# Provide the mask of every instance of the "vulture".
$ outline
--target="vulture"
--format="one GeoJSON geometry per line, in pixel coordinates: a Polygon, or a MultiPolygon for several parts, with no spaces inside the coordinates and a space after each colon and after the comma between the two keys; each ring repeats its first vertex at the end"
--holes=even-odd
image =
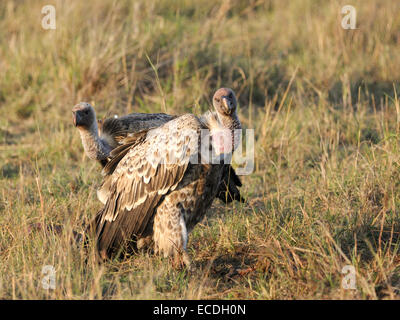
{"type": "Polygon", "coordinates": [[[109,160],[103,169],[104,178],[97,195],[104,206],[90,224],[87,231],[95,235],[97,250],[101,259],[113,258],[130,248],[145,248],[151,246],[156,254],[172,258],[174,263],[190,267],[190,261],[186,249],[189,233],[204,216],[217,194],[226,166],[224,159],[232,154],[237,145],[236,129],[241,129],[241,124],[236,112],[237,104],[234,92],[228,88],[222,88],[217,90],[213,97],[214,114],[210,111],[199,117],[189,114],[176,117],[157,127],[145,129],[125,138],[123,143],[110,152],[109,160]]]}
{"type": "MultiPolygon", "coordinates": [[[[89,103],[81,102],[72,109],[74,126],[78,129],[85,152],[89,159],[98,161],[104,167],[108,162],[111,151],[118,147],[124,139],[146,129],[158,127],[178,117],[177,116],[160,113],[147,114],[145,113],[134,113],[119,117],[114,117],[108,118],[101,122],[96,120],[96,114],[94,109],[89,103]]],[[[238,188],[242,186],[242,182],[233,169],[230,164],[226,164],[223,169],[223,178],[221,179],[216,197],[228,204],[234,200],[241,202],[247,201],[242,197],[238,188]]]]}

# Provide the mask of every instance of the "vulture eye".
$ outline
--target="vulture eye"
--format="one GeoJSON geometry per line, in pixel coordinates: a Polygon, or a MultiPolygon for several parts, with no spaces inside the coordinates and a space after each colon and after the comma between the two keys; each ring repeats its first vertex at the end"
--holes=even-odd
{"type": "Polygon", "coordinates": [[[216,102],[220,102],[220,99],[219,98],[215,98],[215,100],[216,102]]]}

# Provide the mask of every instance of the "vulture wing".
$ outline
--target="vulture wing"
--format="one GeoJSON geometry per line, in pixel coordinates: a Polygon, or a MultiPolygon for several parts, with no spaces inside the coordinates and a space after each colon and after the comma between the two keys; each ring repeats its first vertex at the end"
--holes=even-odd
{"type": "Polygon", "coordinates": [[[158,127],[177,117],[162,113],[147,114],[143,113],[133,113],[117,118],[107,118],[101,126],[100,131],[101,138],[105,140],[114,148],[119,144],[121,140],[133,134],[143,130],[147,130],[153,128],[158,127]]]}
{"type": "Polygon", "coordinates": [[[105,166],[104,171],[107,175],[98,193],[98,197],[105,205],[96,218],[96,230],[99,250],[102,255],[110,256],[123,245],[125,241],[131,240],[135,236],[139,236],[144,232],[164,195],[175,189],[184,176],[190,161],[191,157],[197,156],[199,131],[202,127],[199,121],[194,115],[184,115],[157,128],[141,132],[130,141],[113,151],[114,158],[105,166]]]}

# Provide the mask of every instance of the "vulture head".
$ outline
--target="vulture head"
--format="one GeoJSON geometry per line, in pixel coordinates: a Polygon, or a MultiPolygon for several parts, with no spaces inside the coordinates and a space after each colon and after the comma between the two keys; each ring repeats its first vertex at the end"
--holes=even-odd
{"type": "Polygon", "coordinates": [[[236,97],[232,89],[228,88],[219,88],[215,93],[213,97],[213,105],[217,112],[228,116],[233,114],[236,110],[237,106],[237,102],[236,97]]]}
{"type": "Polygon", "coordinates": [[[80,103],[74,106],[72,110],[73,116],[73,122],[75,126],[79,128],[79,127],[83,128],[88,129],[96,122],[96,115],[94,110],[92,106],[88,103],[84,102],[80,102],[80,103]]]}
{"type": "Polygon", "coordinates": [[[241,125],[237,113],[237,102],[235,94],[231,88],[220,88],[215,93],[213,97],[213,105],[216,111],[218,119],[217,125],[212,121],[209,122],[209,129],[211,130],[212,144],[216,155],[231,154],[238,145],[238,137],[239,132],[235,129],[241,129],[241,125]]]}

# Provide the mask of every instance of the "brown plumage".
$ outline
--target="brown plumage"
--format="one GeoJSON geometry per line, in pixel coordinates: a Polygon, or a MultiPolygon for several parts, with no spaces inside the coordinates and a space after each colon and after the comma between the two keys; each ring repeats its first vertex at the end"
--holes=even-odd
{"type": "MultiPolygon", "coordinates": [[[[177,261],[182,261],[188,266],[189,259],[186,253],[188,234],[202,218],[217,194],[222,177],[229,166],[222,163],[204,163],[200,144],[201,130],[209,129],[211,137],[215,131],[225,128],[230,130],[233,143],[233,129],[240,129],[240,122],[236,114],[236,99],[232,90],[224,88],[217,90],[213,100],[216,114],[209,113],[199,118],[190,114],[178,117],[157,128],[141,131],[134,136],[126,139],[125,143],[111,152],[111,160],[104,168],[105,177],[98,194],[100,200],[105,204],[103,209],[98,213],[91,227],[95,230],[97,248],[102,258],[108,258],[129,247],[141,247],[154,242],[154,252],[173,257],[177,261]]],[[[229,149],[232,153],[235,144],[229,149]]]]}
{"type": "Polygon", "coordinates": [[[140,131],[146,129],[157,127],[175,118],[175,116],[159,113],[150,114],[140,113],[131,114],[117,118],[108,118],[103,121],[97,122],[95,110],[89,103],[81,102],[72,108],[73,118],[73,122],[79,131],[84,149],[85,153],[90,159],[99,161],[104,166],[107,162],[111,151],[119,145],[121,140],[132,134],[140,131]]]}
{"type": "MultiPolygon", "coordinates": [[[[136,113],[130,114],[117,118],[107,118],[99,124],[96,118],[96,114],[94,108],[88,103],[82,102],[73,107],[73,121],[80,134],[85,153],[90,159],[99,161],[104,168],[108,162],[111,151],[123,143],[124,139],[137,133],[143,130],[158,127],[176,118],[176,116],[160,113],[149,114],[141,113],[136,113]]],[[[240,179],[236,174],[233,168],[228,164],[224,167],[224,173],[219,186],[219,190],[216,197],[226,203],[230,203],[234,200],[241,202],[247,202],[240,194],[238,187],[242,186],[240,179]]]]}

